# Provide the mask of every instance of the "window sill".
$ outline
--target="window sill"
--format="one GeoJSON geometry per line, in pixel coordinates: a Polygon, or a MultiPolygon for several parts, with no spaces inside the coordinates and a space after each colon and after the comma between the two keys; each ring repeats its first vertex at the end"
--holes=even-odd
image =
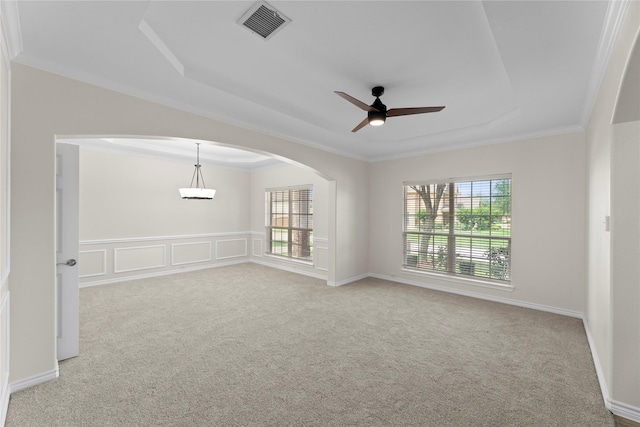
{"type": "Polygon", "coordinates": [[[512,291],[516,288],[509,282],[503,282],[479,279],[477,278],[464,277],[460,275],[456,275],[446,274],[424,271],[407,267],[402,267],[401,271],[406,274],[421,277],[428,277],[452,283],[476,286],[505,291],[512,291]]]}
{"type": "Polygon", "coordinates": [[[314,265],[313,261],[311,260],[302,260],[294,258],[277,255],[272,254],[268,253],[264,253],[264,256],[268,258],[280,260],[287,262],[313,267],[314,265]]]}

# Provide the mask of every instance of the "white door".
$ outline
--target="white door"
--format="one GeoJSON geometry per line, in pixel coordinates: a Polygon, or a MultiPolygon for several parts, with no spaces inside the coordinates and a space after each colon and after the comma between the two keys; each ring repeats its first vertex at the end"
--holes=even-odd
{"type": "Polygon", "coordinates": [[[56,240],[57,278],[56,282],[57,318],[56,326],[57,334],[57,360],[62,360],[77,356],[79,352],[79,295],[78,278],[79,274],[77,262],[79,250],[79,232],[78,228],[79,218],[79,147],[75,145],[56,143],[56,240]]]}

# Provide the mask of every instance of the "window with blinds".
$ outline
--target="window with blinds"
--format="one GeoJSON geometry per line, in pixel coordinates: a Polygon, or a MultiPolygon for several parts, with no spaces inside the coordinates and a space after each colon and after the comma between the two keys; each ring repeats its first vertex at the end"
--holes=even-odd
{"type": "Polygon", "coordinates": [[[511,245],[511,177],[500,177],[496,178],[461,181],[422,183],[404,183],[404,208],[405,218],[403,230],[404,248],[404,268],[503,281],[510,281],[511,245]]]}
{"type": "Polygon", "coordinates": [[[313,252],[313,188],[310,186],[299,188],[276,189],[266,190],[266,211],[267,215],[266,222],[268,246],[268,254],[303,260],[312,260],[313,252]]]}

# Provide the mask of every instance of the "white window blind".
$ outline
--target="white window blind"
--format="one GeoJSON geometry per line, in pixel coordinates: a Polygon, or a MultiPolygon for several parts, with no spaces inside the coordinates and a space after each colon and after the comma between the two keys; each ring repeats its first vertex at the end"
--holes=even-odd
{"type": "Polygon", "coordinates": [[[404,248],[404,264],[405,268],[503,281],[510,281],[511,250],[511,178],[502,176],[484,179],[478,178],[474,180],[418,183],[404,183],[404,208],[405,218],[403,230],[404,248]]]}
{"type": "Polygon", "coordinates": [[[268,253],[301,260],[312,260],[313,254],[313,187],[300,188],[270,189],[264,194],[266,198],[268,253]]]}

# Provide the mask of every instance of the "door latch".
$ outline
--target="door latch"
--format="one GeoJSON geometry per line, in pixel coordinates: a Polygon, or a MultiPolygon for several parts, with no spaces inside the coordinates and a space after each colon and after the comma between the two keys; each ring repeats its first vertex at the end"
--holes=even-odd
{"type": "Polygon", "coordinates": [[[75,259],[69,259],[65,262],[61,263],[57,263],[57,265],[61,265],[74,266],[78,263],[77,262],[75,259]]]}

